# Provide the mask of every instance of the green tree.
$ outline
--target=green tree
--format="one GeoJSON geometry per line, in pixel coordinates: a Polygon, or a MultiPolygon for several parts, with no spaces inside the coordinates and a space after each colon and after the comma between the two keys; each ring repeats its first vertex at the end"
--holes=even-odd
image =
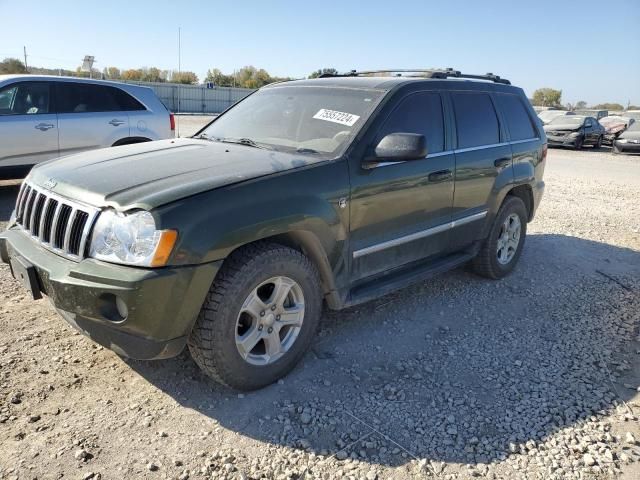
{"type": "Polygon", "coordinates": [[[14,58],[5,58],[0,64],[0,74],[19,74],[28,73],[26,69],[24,64],[18,59],[14,58]]]}
{"type": "Polygon", "coordinates": [[[533,105],[539,106],[556,107],[561,106],[561,99],[562,91],[550,88],[541,88],[534,91],[532,100],[533,105]]]}
{"type": "Polygon", "coordinates": [[[580,100],[575,104],[575,108],[578,109],[586,109],[587,107],[587,102],[582,100],[580,100]]]}
{"type": "Polygon", "coordinates": [[[331,75],[337,75],[338,71],[334,68],[325,68],[314,71],[307,77],[312,79],[317,78],[324,74],[331,75]]]}
{"type": "Polygon", "coordinates": [[[145,68],[147,67],[141,69],[141,80],[149,82],[166,82],[166,73],[155,67],[145,68]]]}
{"type": "Polygon", "coordinates": [[[602,103],[593,106],[593,109],[600,110],[622,111],[624,109],[623,105],[622,105],[618,103],[602,103]]]}
{"type": "Polygon", "coordinates": [[[207,74],[205,80],[207,82],[213,82],[216,86],[223,87],[234,87],[234,80],[233,75],[227,75],[222,72],[219,69],[215,68],[207,71],[207,74]]]}
{"type": "Polygon", "coordinates": [[[640,106],[632,105],[628,105],[627,110],[640,110],[640,106]]]}

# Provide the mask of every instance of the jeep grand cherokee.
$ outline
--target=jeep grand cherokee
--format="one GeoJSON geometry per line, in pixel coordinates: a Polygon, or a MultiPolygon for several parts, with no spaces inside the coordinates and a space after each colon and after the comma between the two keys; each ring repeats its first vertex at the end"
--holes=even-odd
{"type": "Polygon", "coordinates": [[[22,185],[8,230],[0,236],[0,255],[35,299],[45,294],[68,322],[102,345],[139,360],[176,356],[187,345],[199,367],[216,380],[239,389],[254,389],[269,384],[289,372],[311,344],[324,302],[334,310],[360,303],[469,262],[480,275],[498,280],[513,270],[523,250],[527,226],[540,202],[544,186],[542,179],[547,148],[544,132],[522,90],[496,75],[466,75],[454,70],[433,70],[398,76],[368,72],[273,84],[263,88],[229,109],[191,138],[160,141],[83,153],[36,166],[22,185]]]}

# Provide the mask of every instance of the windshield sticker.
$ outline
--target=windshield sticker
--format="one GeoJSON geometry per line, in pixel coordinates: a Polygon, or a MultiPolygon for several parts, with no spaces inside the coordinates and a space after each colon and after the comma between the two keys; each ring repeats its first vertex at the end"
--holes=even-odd
{"type": "Polygon", "coordinates": [[[357,122],[360,116],[344,112],[337,111],[326,109],[320,109],[312,118],[327,121],[344,125],[351,127],[357,122]]]}

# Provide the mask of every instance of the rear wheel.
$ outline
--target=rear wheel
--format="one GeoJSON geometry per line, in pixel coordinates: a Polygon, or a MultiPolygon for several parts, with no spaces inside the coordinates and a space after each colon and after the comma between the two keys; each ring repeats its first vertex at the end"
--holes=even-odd
{"type": "Polygon", "coordinates": [[[210,290],[188,342],[192,356],[201,369],[216,381],[240,390],[251,390],[263,387],[275,381],[289,372],[303,356],[312,340],[320,320],[322,295],[317,272],[310,260],[297,250],[274,243],[260,243],[235,251],[225,262],[210,290]]]}
{"type": "Polygon", "coordinates": [[[522,200],[514,196],[507,196],[497,215],[489,235],[483,244],[478,254],[472,261],[473,270],[478,274],[487,278],[498,279],[507,275],[513,270],[519,259],[525,242],[527,223],[527,210],[522,200]]]}

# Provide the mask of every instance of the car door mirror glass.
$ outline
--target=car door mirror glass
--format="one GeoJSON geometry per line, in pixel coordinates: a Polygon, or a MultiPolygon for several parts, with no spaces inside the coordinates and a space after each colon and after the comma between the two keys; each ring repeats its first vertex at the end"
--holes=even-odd
{"type": "Polygon", "coordinates": [[[427,147],[425,135],[410,133],[393,133],[387,135],[380,140],[374,149],[373,154],[366,159],[364,163],[368,165],[386,161],[393,162],[397,162],[421,159],[427,157],[427,147]]]}

